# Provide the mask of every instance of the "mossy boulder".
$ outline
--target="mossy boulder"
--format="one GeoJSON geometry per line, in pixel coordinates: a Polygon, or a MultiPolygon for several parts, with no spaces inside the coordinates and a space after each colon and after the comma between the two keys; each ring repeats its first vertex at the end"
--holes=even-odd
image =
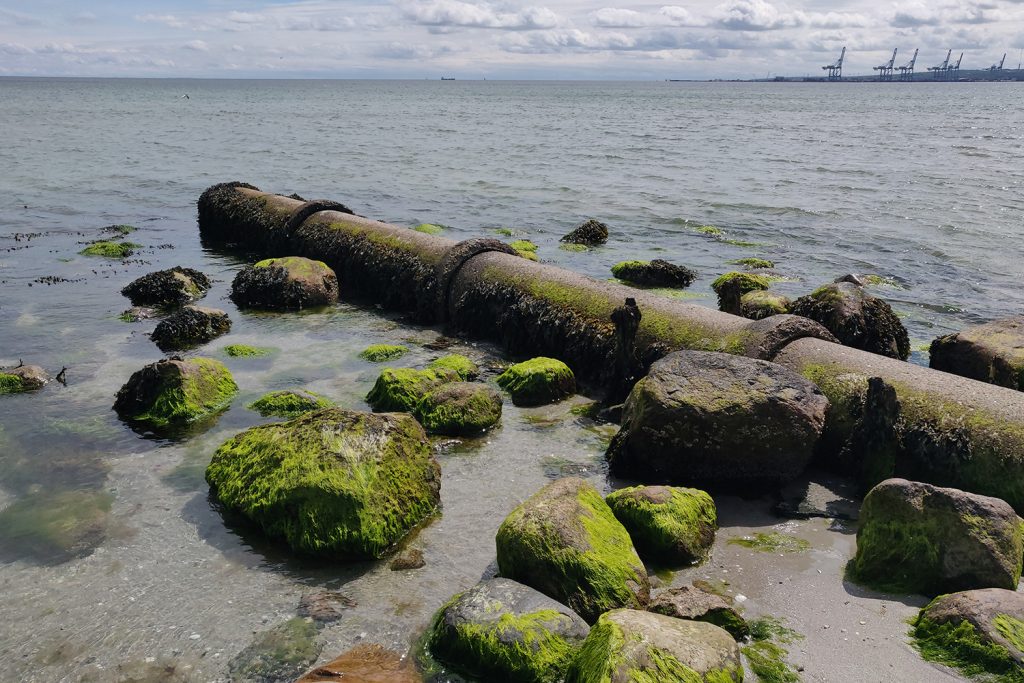
{"type": "Polygon", "coordinates": [[[294,617],[276,626],[256,635],[251,643],[229,662],[228,668],[232,681],[254,681],[260,683],[270,683],[293,680],[317,660],[322,647],[317,641],[317,626],[312,620],[299,617],[294,617]]]}
{"type": "Polygon", "coordinates": [[[223,310],[189,305],[182,308],[161,321],[150,335],[152,341],[164,352],[187,349],[204,344],[230,331],[232,322],[223,310]]]}
{"type": "Polygon", "coordinates": [[[866,496],[861,509],[856,554],[850,565],[850,575],[855,581],[887,591],[920,593],[934,595],[944,592],[980,588],[1000,588],[1015,589],[1020,578],[1024,553],[1023,522],[1006,502],[999,499],[902,479],[889,479],[875,486],[866,496]]]}
{"type": "Polygon", "coordinates": [[[542,405],[560,400],[573,394],[576,390],[575,378],[570,368],[560,360],[543,357],[538,357],[513,365],[497,378],[498,385],[510,393],[513,403],[518,406],[533,406],[542,405]]]}
{"type": "Polygon", "coordinates": [[[30,391],[42,388],[49,380],[49,376],[43,368],[33,365],[22,365],[17,367],[0,370],[0,395],[30,391]]]}
{"type": "Polygon", "coordinates": [[[595,489],[580,478],[566,478],[550,483],[512,511],[500,526],[496,538],[497,560],[501,575],[528,585],[567,605],[591,623],[603,612],[618,607],[643,607],[649,599],[649,584],[646,571],[627,532],[595,489]]]}
{"type": "Polygon", "coordinates": [[[775,315],[788,313],[793,302],[787,297],[767,290],[755,290],[742,295],[740,299],[740,315],[746,318],[754,320],[760,320],[775,315]]]}
{"type": "Polygon", "coordinates": [[[713,281],[711,287],[718,297],[719,310],[736,315],[741,315],[741,301],[743,296],[751,292],[769,289],[772,280],[766,275],[735,271],[731,271],[720,276],[713,281]]]}
{"type": "Polygon", "coordinates": [[[241,308],[276,310],[295,310],[332,304],[338,302],[339,292],[337,276],[325,263],[302,257],[291,256],[264,260],[240,270],[232,282],[231,299],[241,308]]]}
{"type": "Polygon", "coordinates": [[[427,367],[433,369],[448,369],[456,372],[462,381],[473,381],[479,377],[479,368],[477,364],[466,356],[455,354],[448,354],[429,363],[427,367]]]}
{"type": "Polygon", "coordinates": [[[426,394],[442,385],[460,380],[456,371],[445,368],[414,369],[410,368],[385,368],[381,373],[365,399],[375,412],[413,412],[426,394]]]}
{"type": "Polygon", "coordinates": [[[574,229],[559,240],[564,243],[579,245],[594,246],[606,243],[609,235],[609,231],[607,225],[595,219],[588,219],[574,228],[574,229]]]}
{"type": "Polygon", "coordinates": [[[1017,390],[1024,391],[1024,315],[994,321],[965,329],[960,332],[940,337],[932,342],[930,348],[930,367],[947,372],[1017,390]]]}
{"type": "Polygon", "coordinates": [[[0,559],[13,560],[28,560],[47,565],[57,564],[90,555],[105,539],[113,496],[105,492],[91,491],[49,491],[35,492],[14,501],[0,512],[0,559]]]}
{"type": "Polygon", "coordinates": [[[566,678],[566,683],[648,683],[740,683],[743,679],[743,669],[737,644],[728,632],[710,623],[677,619],[656,613],[627,609],[616,609],[602,615],[590,633],[566,678]]]}
{"type": "Polygon", "coordinates": [[[952,593],[936,598],[919,613],[911,632],[915,646],[925,659],[957,668],[966,675],[975,678],[998,681],[1003,683],[1024,681],[1024,595],[1014,590],[991,588],[952,593]]]}
{"type": "Polygon", "coordinates": [[[281,539],[297,552],[346,558],[378,558],[439,505],[440,471],[422,427],[409,415],[365,413],[329,407],[285,422],[254,427],[230,439],[215,452],[205,475],[215,499],[228,509],[240,513],[261,528],[269,537],[281,539]]]}
{"type": "Polygon", "coordinates": [[[888,303],[870,294],[862,287],[850,282],[840,282],[826,285],[814,290],[811,294],[798,298],[791,307],[791,313],[809,318],[823,325],[845,345],[889,357],[905,360],[910,355],[910,343],[907,331],[888,303]]]}
{"type": "Polygon", "coordinates": [[[623,407],[622,427],[611,442],[607,454],[613,474],[643,482],[706,486],[719,489],[747,489],[779,484],[797,477],[810,461],[824,426],[829,401],[814,384],[785,367],[764,361],[721,353],[679,350],[654,363],[648,374],[635,385],[623,407]]]}
{"type": "Polygon", "coordinates": [[[427,393],[421,400],[415,410],[416,417],[429,433],[457,436],[478,434],[497,424],[500,419],[502,410],[502,399],[498,392],[486,384],[473,382],[451,382],[443,385],[427,393]]]}
{"type": "Polygon", "coordinates": [[[175,267],[153,272],[136,279],[121,290],[122,295],[128,297],[134,306],[168,307],[185,305],[204,296],[211,286],[211,282],[202,272],[190,268],[175,267]]]}
{"type": "Polygon", "coordinates": [[[653,598],[648,608],[649,611],[675,618],[708,622],[726,630],[737,642],[751,635],[749,625],[736,609],[720,596],[704,591],[692,586],[683,586],[663,591],[653,598]]]}
{"type": "Polygon", "coordinates": [[[101,240],[90,243],[78,253],[85,256],[93,256],[116,259],[125,259],[132,255],[140,245],[126,241],[115,241],[101,240]]]}
{"type": "Polygon", "coordinates": [[[313,392],[302,390],[282,390],[268,393],[249,405],[248,407],[264,416],[291,417],[333,406],[333,404],[329,399],[313,392]]]}
{"type": "Polygon", "coordinates": [[[438,612],[428,637],[428,648],[437,659],[480,680],[496,680],[520,683],[558,683],[563,679],[566,671],[589,632],[587,623],[568,607],[525,585],[503,578],[496,578],[481,583],[469,590],[456,596],[438,612]]]}
{"type": "Polygon", "coordinates": [[[686,288],[696,279],[697,273],[691,269],[660,259],[654,259],[650,261],[640,261],[636,260],[620,262],[611,267],[611,271],[616,278],[634,284],[645,286],[673,288],[686,288]]]}
{"type": "Polygon", "coordinates": [[[157,427],[177,424],[188,424],[218,413],[227,406],[239,389],[227,368],[217,360],[206,358],[162,360],[146,366],[134,373],[118,392],[113,408],[123,419],[144,422],[157,427]]]}
{"type": "Polygon", "coordinates": [[[224,352],[228,357],[239,358],[262,357],[272,354],[274,350],[266,347],[258,347],[241,344],[232,344],[224,347],[224,352]]]}
{"type": "Polygon", "coordinates": [[[388,650],[378,644],[362,643],[329,662],[319,665],[298,679],[295,683],[337,683],[341,681],[352,683],[422,683],[423,677],[417,670],[411,658],[400,653],[388,650]]]}
{"type": "Polygon", "coordinates": [[[701,490],[664,486],[638,486],[618,490],[608,495],[605,500],[616,517],[628,531],[641,557],[670,565],[692,564],[706,559],[714,540],[717,527],[717,514],[714,502],[708,494],[701,490]]]}
{"type": "Polygon", "coordinates": [[[364,349],[359,355],[360,358],[372,362],[383,362],[399,358],[408,352],[408,348],[400,345],[380,344],[374,344],[364,349]]]}

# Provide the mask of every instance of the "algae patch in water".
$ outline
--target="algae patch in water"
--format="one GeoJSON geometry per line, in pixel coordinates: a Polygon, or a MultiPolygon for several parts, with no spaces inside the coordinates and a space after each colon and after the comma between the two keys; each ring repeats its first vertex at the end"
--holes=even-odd
{"type": "Polygon", "coordinates": [[[742,654],[746,657],[751,669],[763,683],[796,683],[801,680],[798,674],[785,659],[789,651],[782,646],[803,638],[800,633],[783,625],[779,619],[768,615],[749,622],[752,643],[741,648],[742,654]]]}
{"type": "Polygon", "coordinates": [[[750,536],[740,537],[729,539],[728,544],[737,545],[763,552],[772,553],[791,553],[804,551],[810,549],[810,543],[805,539],[773,531],[768,533],[757,532],[750,536]]]}
{"type": "Polygon", "coordinates": [[[223,352],[230,357],[260,357],[270,355],[274,350],[268,347],[258,347],[241,344],[233,344],[224,347],[223,352]]]}
{"type": "Polygon", "coordinates": [[[302,674],[319,656],[322,647],[316,642],[317,628],[312,620],[299,617],[295,617],[269,630],[257,635],[251,644],[239,653],[228,665],[233,680],[266,683],[293,680],[302,674]]]}
{"type": "Polygon", "coordinates": [[[399,358],[408,352],[408,348],[400,345],[378,344],[374,344],[363,350],[359,355],[360,358],[372,362],[382,362],[399,358]]]}
{"type": "Polygon", "coordinates": [[[65,491],[29,494],[5,508],[0,514],[0,556],[33,560],[41,564],[51,565],[90,555],[105,539],[113,496],[105,492],[65,491]]]}
{"type": "Polygon", "coordinates": [[[124,241],[118,242],[101,240],[91,243],[78,253],[82,255],[87,256],[95,256],[109,258],[126,258],[132,255],[141,245],[135,243],[124,241]]]}
{"type": "Polygon", "coordinates": [[[445,230],[444,226],[438,225],[436,224],[424,223],[412,228],[415,231],[431,235],[436,235],[441,234],[445,230]]]}

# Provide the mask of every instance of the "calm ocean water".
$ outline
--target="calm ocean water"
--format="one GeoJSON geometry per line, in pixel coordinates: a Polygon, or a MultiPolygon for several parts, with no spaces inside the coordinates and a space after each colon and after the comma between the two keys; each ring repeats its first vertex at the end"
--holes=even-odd
{"type": "MultiPolygon", "coordinates": [[[[356,409],[379,369],[355,357],[369,343],[399,339],[422,344],[438,335],[351,305],[312,315],[242,315],[225,296],[240,258],[200,248],[194,204],[205,187],[240,179],[270,191],[341,200],[361,214],[400,224],[439,223],[456,240],[507,228],[540,244],[540,259],[604,279],[620,259],[660,257],[695,268],[702,276],[689,290],[698,304],[715,305],[708,283],[738,257],[759,256],[775,260],[785,294],[798,295],[847,272],[876,273],[891,282],[874,290],[903,315],[920,362],[928,362],[921,349],[937,334],[1023,310],[1024,120],[1019,84],[823,84],[102,80],[0,79],[0,367],[23,359],[55,372],[68,366],[68,387],[52,385],[39,394],[0,398],[0,506],[26,506],[17,533],[0,529],[0,578],[5,606],[0,635],[0,680],[221,680],[252,636],[293,615],[298,596],[311,586],[342,590],[358,604],[317,641],[331,657],[364,636],[402,650],[443,599],[475,582],[493,560],[493,531],[510,508],[559,472],[579,472],[606,488],[600,465],[607,430],[567,414],[506,408],[502,430],[442,455],[444,514],[412,540],[427,555],[428,567],[410,574],[372,565],[340,568],[298,563],[225,524],[207,500],[202,473],[213,449],[232,433],[262,420],[243,406],[268,389],[305,386],[356,409]],[[268,361],[229,361],[243,394],[213,428],[182,442],[157,442],[126,429],[110,412],[113,394],[134,370],[161,356],[146,336],[153,324],[128,325],[115,318],[129,304],[117,291],[149,270],[179,264],[200,268],[218,281],[204,303],[227,309],[235,323],[231,341],[274,345],[282,352],[268,361]],[[55,557],[31,522],[55,508],[94,517],[80,558],[55,557]],[[138,226],[139,255],[123,265],[77,256],[82,244],[114,222],[138,226]],[[588,216],[606,221],[612,232],[608,246],[580,254],[557,249],[558,238],[588,216]],[[732,243],[699,235],[694,227],[715,224],[732,243]]],[[[750,609],[786,613],[790,600],[750,585],[750,609]]],[[[875,657],[876,642],[835,656],[854,667],[875,657]]],[[[465,345],[461,350],[483,360],[498,353],[485,345],[465,345]]],[[[432,352],[417,346],[404,363],[426,362],[432,352]]],[[[807,615],[790,613],[791,622],[810,631],[807,615]]],[[[215,341],[202,352],[215,355],[224,342],[215,341]]],[[[913,657],[896,644],[890,657],[913,657]]]]}

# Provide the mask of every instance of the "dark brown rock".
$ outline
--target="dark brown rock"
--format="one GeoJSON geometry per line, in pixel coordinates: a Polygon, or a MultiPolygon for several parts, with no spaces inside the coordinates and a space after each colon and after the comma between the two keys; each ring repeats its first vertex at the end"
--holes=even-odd
{"type": "Polygon", "coordinates": [[[653,598],[648,608],[649,611],[676,618],[708,622],[727,630],[737,641],[745,638],[750,632],[747,623],[735,609],[721,597],[690,586],[683,587],[662,591],[653,598]]]}
{"type": "Polygon", "coordinates": [[[1024,315],[994,321],[935,339],[930,346],[930,367],[977,380],[1017,390],[1024,390],[1024,315]]]}
{"type": "Polygon", "coordinates": [[[240,307],[246,308],[280,310],[294,310],[337,303],[339,292],[338,281],[335,272],[323,262],[295,256],[262,260],[239,271],[232,284],[231,299],[240,307]]]}
{"type": "Polygon", "coordinates": [[[146,306],[167,307],[184,305],[204,296],[211,286],[209,279],[201,272],[190,268],[174,267],[144,275],[123,288],[120,292],[130,299],[134,306],[146,306]]]}
{"type": "Polygon", "coordinates": [[[561,238],[561,242],[591,246],[603,244],[607,241],[609,233],[607,225],[594,219],[589,219],[576,227],[569,233],[561,238]]]}
{"type": "Polygon", "coordinates": [[[866,292],[864,288],[850,282],[841,282],[822,286],[809,295],[798,298],[793,304],[791,312],[819,322],[837,337],[843,345],[890,357],[905,360],[910,354],[909,336],[901,321],[886,302],[866,292]]]}
{"type": "Polygon", "coordinates": [[[192,348],[208,342],[230,331],[232,321],[223,310],[194,306],[186,306],[161,321],[151,334],[151,338],[162,351],[182,350],[192,348]]]}

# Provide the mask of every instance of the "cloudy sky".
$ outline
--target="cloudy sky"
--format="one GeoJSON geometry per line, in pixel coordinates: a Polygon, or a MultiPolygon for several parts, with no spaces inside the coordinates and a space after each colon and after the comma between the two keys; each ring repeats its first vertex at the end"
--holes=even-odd
{"type": "Polygon", "coordinates": [[[575,78],[584,79],[747,78],[774,75],[821,74],[821,65],[834,60],[842,46],[848,46],[847,73],[868,73],[899,47],[898,64],[920,48],[919,68],[940,62],[948,49],[964,53],[964,68],[987,67],[1008,51],[1007,64],[1016,67],[1024,42],[1024,0],[758,0],[690,1],[665,4],[610,0],[550,0],[490,2],[471,0],[317,0],[262,2],[219,0],[164,2],[149,0],[47,0],[0,2],[0,75],[408,78],[575,78]]]}

